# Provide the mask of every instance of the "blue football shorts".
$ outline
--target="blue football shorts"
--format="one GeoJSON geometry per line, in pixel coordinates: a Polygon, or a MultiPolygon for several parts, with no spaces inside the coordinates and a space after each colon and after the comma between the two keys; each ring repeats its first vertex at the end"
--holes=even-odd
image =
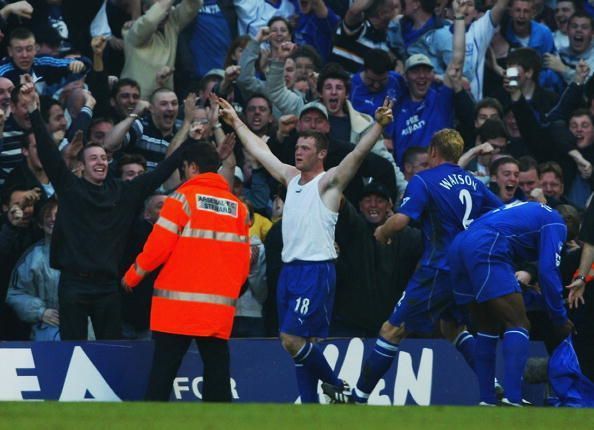
{"type": "Polygon", "coordinates": [[[490,229],[470,229],[457,236],[450,248],[449,259],[455,303],[461,305],[473,302],[482,303],[492,299],[514,293],[521,293],[521,288],[515,276],[515,272],[510,254],[508,240],[499,233],[490,229]]]}
{"type": "Polygon", "coordinates": [[[405,328],[408,333],[431,335],[434,331],[435,323],[441,319],[453,320],[459,325],[466,324],[468,319],[465,310],[457,307],[454,303],[450,281],[449,271],[424,266],[420,266],[415,272],[388,320],[393,326],[400,326],[403,322],[405,328]]]}
{"type": "Polygon", "coordinates": [[[335,292],[336,274],[334,261],[309,262],[303,261],[294,261],[283,265],[278,281],[277,294],[277,302],[280,332],[307,338],[312,337],[327,337],[332,314],[335,292]]]}

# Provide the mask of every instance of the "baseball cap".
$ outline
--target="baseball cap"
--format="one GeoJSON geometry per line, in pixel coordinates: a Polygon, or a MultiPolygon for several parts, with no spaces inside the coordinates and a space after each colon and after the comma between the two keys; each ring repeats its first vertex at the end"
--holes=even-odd
{"type": "Polygon", "coordinates": [[[387,188],[381,183],[377,181],[372,181],[363,188],[360,198],[361,199],[371,194],[375,194],[380,196],[386,199],[386,200],[390,200],[391,196],[387,188]]]}
{"type": "Polygon", "coordinates": [[[208,71],[203,77],[204,78],[211,76],[214,76],[224,79],[225,75],[225,73],[223,69],[216,69],[216,68],[208,71]]]}
{"type": "Polygon", "coordinates": [[[416,54],[412,55],[406,60],[405,65],[405,72],[406,72],[412,68],[415,67],[422,65],[428,66],[432,68],[434,68],[434,67],[430,59],[426,55],[422,54],[416,54]]]}
{"type": "Polygon", "coordinates": [[[326,119],[328,119],[328,113],[326,108],[323,104],[318,101],[313,101],[311,102],[306,104],[300,109],[299,114],[299,118],[307,111],[313,109],[315,109],[319,111],[323,114],[326,119]]]}

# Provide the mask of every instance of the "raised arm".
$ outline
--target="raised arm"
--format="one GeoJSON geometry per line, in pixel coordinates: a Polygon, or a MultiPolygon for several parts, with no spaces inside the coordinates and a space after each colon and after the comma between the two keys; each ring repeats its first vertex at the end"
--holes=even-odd
{"type": "Polygon", "coordinates": [[[497,0],[497,1],[491,10],[491,16],[492,22],[494,26],[498,26],[500,23],[507,9],[510,0],[497,0]]]}
{"type": "Polygon", "coordinates": [[[171,176],[180,166],[182,161],[182,157],[185,145],[182,144],[170,155],[158,164],[158,166],[152,171],[138,176],[130,182],[135,185],[144,196],[143,198],[147,197],[162,184],[166,182],[171,176]]]}
{"type": "Polygon", "coordinates": [[[322,19],[326,18],[327,17],[329,13],[328,8],[323,0],[312,0],[311,2],[311,6],[312,10],[317,18],[322,19]]]}
{"type": "Polygon", "coordinates": [[[105,136],[104,145],[107,152],[115,152],[121,148],[126,135],[129,131],[133,124],[144,111],[148,109],[149,103],[144,100],[140,100],[135,107],[132,113],[131,113],[125,118],[114,126],[112,130],[105,136]]]}
{"type": "Polygon", "coordinates": [[[464,153],[462,155],[459,159],[457,163],[460,167],[465,169],[468,164],[477,157],[482,155],[486,155],[492,153],[494,149],[492,145],[488,141],[473,147],[464,153]]]}
{"type": "Polygon", "coordinates": [[[271,36],[267,27],[262,27],[259,31],[255,39],[250,39],[247,44],[242,53],[239,60],[240,72],[236,82],[245,97],[255,93],[264,92],[264,83],[257,78],[256,77],[256,65],[260,52],[260,43],[267,40],[271,36]]]}
{"type": "Polygon", "coordinates": [[[249,130],[249,128],[241,121],[233,108],[225,99],[219,98],[220,113],[224,121],[234,129],[235,133],[249,153],[261,164],[273,177],[284,185],[288,185],[289,181],[295,176],[299,174],[298,168],[282,163],[270,150],[267,144],[259,137],[249,130]]]}
{"type": "Polygon", "coordinates": [[[235,133],[228,133],[221,143],[217,145],[217,150],[221,163],[221,167],[218,173],[224,177],[229,187],[232,192],[235,178],[234,174],[237,164],[235,155],[233,150],[235,145],[236,139],[235,133]]]}
{"type": "Polygon", "coordinates": [[[462,67],[464,63],[465,49],[465,34],[466,30],[465,21],[465,16],[468,5],[465,0],[454,0],[452,4],[455,19],[454,23],[453,42],[453,54],[451,63],[462,67]]]}
{"type": "Polygon", "coordinates": [[[34,85],[30,76],[26,75],[26,83],[22,85],[20,90],[21,96],[28,110],[37,144],[37,149],[40,161],[51,182],[58,191],[68,180],[75,178],[63,159],[61,154],[49,133],[39,111],[39,98],[36,93],[34,85]]]}
{"type": "Polygon", "coordinates": [[[348,27],[353,28],[357,26],[362,23],[365,17],[364,13],[374,2],[374,0],[356,0],[351,6],[348,10],[345,16],[344,20],[344,24],[348,27]]]}
{"type": "Polygon", "coordinates": [[[552,122],[558,120],[562,120],[568,122],[572,112],[579,108],[583,102],[582,99],[584,95],[584,85],[587,81],[590,73],[590,67],[582,60],[576,65],[576,73],[574,81],[568,85],[561,95],[557,103],[546,115],[546,122],[552,122]]]}
{"type": "Polygon", "coordinates": [[[156,0],[151,7],[147,10],[145,14],[139,17],[132,25],[129,30],[124,33],[124,40],[134,47],[139,47],[147,43],[157,30],[160,22],[165,18],[172,8],[173,2],[175,0],[156,0]]]}
{"type": "Polygon", "coordinates": [[[94,111],[96,104],[96,100],[93,96],[90,91],[86,90],[84,92],[85,101],[84,105],[78,115],[75,117],[66,133],[66,138],[69,142],[73,139],[76,132],[80,130],[86,135],[91,123],[93,119],[94,111]]]}
{"type": "Polygon", "coordinates": [[[361,165],[364,159],[369,153],[376,142],[380,137],[385,127],[392,122],[393,118],[392,109],[392,103],[386,99],[383,105],[376,110],[375,115],[376,122],[370,128],[351,152],[341,161],[339,165],[329,170],[327,176],[323,179],[324,185],[322,188],[322,193],[332,188],[341,193],[347,186],[350,181],[354,176],[361,165]]]}
{"type": "Polygon", "coordinates": [[[93,53],[93,64],[92,69],[87,76],[85,80],[89,88],[89,91],[93,94],[96,99],[96,105],[94,110],[96,117],[102,117],[109,116],[110,107],[108,78],[104,67],[103,56],[104,50],[107,44],[107,40],[105,36],[95,36],[91,42],[91,46],[93,53]]]}
{"type": "Polygon", "coordinates": [[[293,51],[296,45],[291,42],[284,42],[280,48],[276,58],[273,58],[268,71],[265,85],[266,93],[275,107],[281,111],[281,115],[298,114],[300,110],[305,104],[303,97],[288,89],[285,84],[284,77],[284,66],[287,59],[293,51]]]}
{"type": "Polygon", "coordinates": [[[201,0],[183,0],[180,4],[175,7],[171,13],[170,19],[171,19],[173,24],[176,26],[178,31],[180,31],[192,21],[202,7],[203,1],[201,0]]]}

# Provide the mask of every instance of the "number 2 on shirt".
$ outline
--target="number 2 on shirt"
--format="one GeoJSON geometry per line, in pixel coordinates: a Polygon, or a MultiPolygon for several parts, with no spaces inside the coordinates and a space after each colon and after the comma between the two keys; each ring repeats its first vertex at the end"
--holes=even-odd
{"type": "Polygon", "coordinates": [[[469,218],[472,210],[473,204],[472,198],[470,192],[466,189],[462,189],[459,194],[459,199],[464,206],[465,210],[462,222],[464,229],[467,229],[474,219],[469,218]]]}

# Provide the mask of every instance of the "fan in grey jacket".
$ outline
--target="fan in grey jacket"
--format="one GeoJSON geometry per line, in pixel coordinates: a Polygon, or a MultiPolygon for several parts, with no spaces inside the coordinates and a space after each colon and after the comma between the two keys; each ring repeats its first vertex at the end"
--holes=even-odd
{"type": "Polygon", "coordinates": [[[60,276],[60,271],[50,268],[49,257],[50,242],[58,206],[57,202],[52,199],[45,204],[40,213],[40,223],[45,234],[45,238],[31,246],[23,255],[17,264],[12,274],[7,296],[7,304],[12,307],[21,320],[32,325],[31,339],[36,340],[59,340],[58,284],[60,276]]]}

